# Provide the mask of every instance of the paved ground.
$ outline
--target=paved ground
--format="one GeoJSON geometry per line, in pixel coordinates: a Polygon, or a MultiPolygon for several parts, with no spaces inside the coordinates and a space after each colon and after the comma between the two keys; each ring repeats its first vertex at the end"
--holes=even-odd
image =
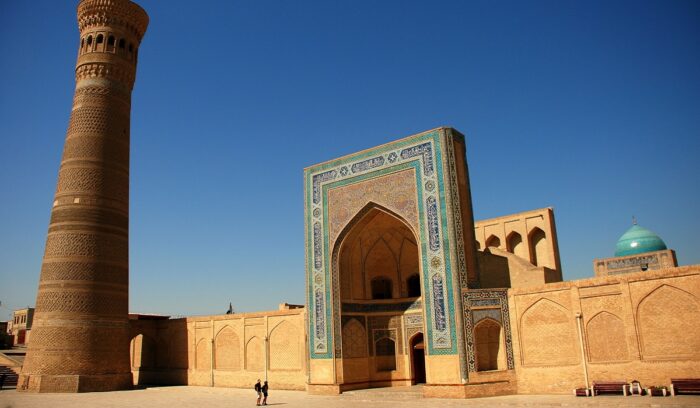
{"type": "MultiPolygon", "coordinates": [[[[604,396],[587,398],[564,395],[522,395],[462,400],[426,399],[418,398],[414,389],[402,394],[399,390],[374,389],[346,393],[340,396],[311,396],[301,391],[280,391],[272,390],[268,401],[269,405],[281,408],[340,408],[370,405],[408,408],[453,407],[605,407],[700,407],[700,396],[656,397],[638,397],[604,396]]],[[[181,387],[155,387],[131,391],[77,394],[33,394],[19,393],[13,390],[4,390],[0,392],[0,408],[45,408],[130,407],[166,408],[189,407],[224,408],[254,406],[255,395],[253,390],[183,386],[181,387]]]]}

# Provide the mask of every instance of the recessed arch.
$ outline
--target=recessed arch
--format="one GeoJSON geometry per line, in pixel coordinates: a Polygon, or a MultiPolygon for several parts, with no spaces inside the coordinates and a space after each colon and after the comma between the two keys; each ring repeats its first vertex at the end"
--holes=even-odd
{"type": "Polygon", "coordinates": [[[503,354],[503,329],[500,323],[493,319],[489,318],[484,318],[477,323],[474,327],[474,336],[476,359],[476,363],[477,371],[490,371],[504,369],[503,354]]]}
{"type": "Polygon", "coordinates": [[[240,340],[235,330],[230,325],[226,325],[215,335],[215,368],[217,369],[237,371],[241,369],[240,348],[240,340]]]}
{"type": "Polygon", "coordinates": [[[576,331],[572,314],[563,306],[549,298],[540,298],[524,311],[520,318],[519,326],[521,349],[521,357],[524,365],[537,366],[564,365],[577,364],[579,358],[576,346],[576,331]]]}
{"type": "Polygon", "coordinates": [[[270,370],[297,370],[301,368],[301,363],[300,350],[301,344],[299,340],[300,337],[298,327],[287,321],[282,321],[273,328],[269,335],[270,359],[269,366],[270,370]]]}
{"type": "Polygon", "coordinates": [[[246,342],[245,351],[245,369],[248,371],[252,371],[259,372],[264,370],[264,353],[263,342],[258,336],[253,336],[246,342]]]}
{"type": "Polygon", "coordinates": [[[375,342],[375,363],[377,371],[392,371],[396,370],[396,343],[391,337],[382,337],[375,342]]]}
{"type": "Polygon", "coordinates": [[[411,224],[403,217],[397,213],[375,202],[370,201],[353,217],[347,222],[337,237],[333,245],[334,251],[340,251],[342,245],[344,240],[354,227],[369,216],[372,216],[372,211],[379,211],[387,214],[401,221],[411,232],[414,238],[418,236],[417,232],[412,228],[411,224]]]}
{"type": "Polygon", "coordinates": [[[544,231],[537,226],[530,231],[529,235],[530,261],[533,265],[554,268],[550,261],[550,255],[548,245],[548,239],[544,231]]]}
{"type": "Polygon", "coordinates": [[[639,330],[640,345],[643,356],[647,358],[675,359],[700,356],[700,336],[695,335],[697,328],[700,324],[700,304],[697,297],[692,294],[673,285],[661,284],[641,299],[637,306],[636,317],[639,330]]]}
{"type": "Polygon", "coordinates": [[[340,291],[343,300],[372,299],[371,281],[375,278],[383,275],[392,282],[392,298],[398,298],[402,296],[400,285],[401,276],[408,276],[420,270],[420,248],[414,231],[405,219],[388,209],[373,202],[368,202],[340,232],[334,244],[332,260],[333,272],[341,286],[340,291]],[[407,242],[415,246],[415,250],[407,251],[407,242]],[[401,238],[387,241],[387,234],[401,238]]]}
{"type": "Polygon", "coordinates": [[[526,260],[529,258],[525,247],[525,243],[523,242],[522,237],[517,231],[513,231],[506,237],[506,245],[507,251],[517,256],[526,260]]]}
{"type": "Polygon", "coordinates": [[[623,361],[628,360],[629,354],[628,350],[624,323],[620,317],[608,311],[600,311],[588,320],[585,327],[586,343],[588,350],[588,357],[589,361],[594,362],[623,361]]]}
{"type": "Polygon", "coordinates": [[[421,257],[421,246],[416,233],[408,221],[394,212],[374,202],[368,202],[340,231],[334,240],[331,263],[333,281],[338,283],[340,296],[335,297],[333,307],[339,317],[340,324],[334,327],[336,342],[336,355],[341,358],[343,368],[337,379],[340,383],[349,384],[373,383],[385,378],[411,375],[411,365],[398,363],[408,361],[397,357],[399,353],[405,357],[407,348],[402,327],[402,315],[382,316],[375,313],[390,307],[400,308],[415,301],[415,296],[409,298],[408,281],[420,283],[422,278],[421,257]],[[376,296],[377,284],[384,282],[383,293],[393,296],[376,296]],[[372,296],[372,286],[375,286],[375,296],[372,296]],[[372,298],[387,297],[379,300],[372,298]]]}
{"type": "Polygon", "coordinates": [[[499,237],[495,235],[490,235],[488,239],[485,242],[485,248],[491,247],[495,247],[498,248],[501,246],[501,242],[499,237]]]}
{"type": "Polygon", "coordinates": [[[195,348],[195,369],[200,371],[211,370],[211,343],[209,339],[202,338],[197,341],[195,348]]]}
{"type": "Polygon", "coordinates": [[[351,318],[343,325],[342,334],[342,343],[343,357],[351,359],[354,358],[363,358],[367,357],[367,334],[364,327],[357,318],[351,318]]]}

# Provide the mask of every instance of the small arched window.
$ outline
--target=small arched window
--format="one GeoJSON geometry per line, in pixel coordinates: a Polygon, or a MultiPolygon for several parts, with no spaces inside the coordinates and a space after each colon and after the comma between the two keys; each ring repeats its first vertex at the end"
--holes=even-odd
{"type": "Polygon", "coordinates": [[[392,299],[392,282],[390,279],[383,277],[379,277],[371,280],[371,285],[372,299],[392,299]]]}
{"type": "Polygon", "coordinates": [[[120,49],[124,49],[125,47],[125,41],[123,38],[119,40],[119,47],[120,49]]]}
{"type": "Polygon", "coordinates": [[[103,36],[104,35],[100,34],[96,37],[96,43],[99,44],[103,43],[103,36]]]}
{"type": "Polygon", "coordinates": [[[92,45],[92,36],[90,36],[92,35],[88,36],[87,40],[87,44],[88,46],[92,45]]]}
{"type": "Polygon", "coordinates": [[[108,38],[107,43],[107,51],[113,51],[115,47],[115,40],[114,36],[110,35],[108,38]]]}
{"type": "Polygon", "coordinates": [[[407,293],[408,297],[417,297],[421,296],[420,279],[418,274],[412,274],[407,280],[407,293]]]}

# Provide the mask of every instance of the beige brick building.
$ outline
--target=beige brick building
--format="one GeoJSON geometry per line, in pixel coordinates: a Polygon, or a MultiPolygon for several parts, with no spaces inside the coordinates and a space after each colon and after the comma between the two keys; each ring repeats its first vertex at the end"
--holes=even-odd
{"type": "MultiPolygon", "coordinates": [[[[143,316],[131,320],[131,359],[135,384],[182,384],[248,388],[259,378],[267,378],[275,388],[304,389],[311,393],[332,394],[359,388],[422,384],[425,396],[461,398],[519,393],[570,393],[573,388],[588,386],[594,381],[639,379],[644,385],[668,384],[672,377],[700,377],[700,265],[676,267],[675,263],[621,273],[563,283],[553,209],[546,208],[473,222],[463,137],[453,129],[439,128],[306,169],[307,307],[294,309],[284,305],[278,311],[172,319],[143,316]]],[[[671,253],[659,247],[655,237],[624,234],[617,251],[633,249],[637,252],[612,259],[620,262],[671,253]]]]}

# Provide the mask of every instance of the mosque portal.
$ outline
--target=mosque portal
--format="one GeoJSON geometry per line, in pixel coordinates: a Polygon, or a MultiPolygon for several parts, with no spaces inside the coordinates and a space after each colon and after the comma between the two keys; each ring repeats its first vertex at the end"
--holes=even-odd
{"type": "Polygon", "coordinates": [[[379,386],[401,382],[408,385],[417,381],[424,382],[425,375],[424,358],[420,349],[423,365],[416,369],[411,341],[418,335],[422,338],[422,321],[419,254],[416,235],[405,221],[385,208],[371,203],[355,217],[338,239],[336,260],[339,277],[341,305],[342,371],[343,383],[351,387],[379,386]]]}
{"type": "Polygon", "coordinates": [[[467,350],[465,346],[461,293],[471,285],[476,287],[475,246],[463,136],[451,128],[439,128],[305,169],[306,239],[307,254],[309,355],[309,391],[313,393],[335,393],[350,389],[391,386],[404,386],[419,383],[434,386],[465,383],[468,377],[467,350]]]}

